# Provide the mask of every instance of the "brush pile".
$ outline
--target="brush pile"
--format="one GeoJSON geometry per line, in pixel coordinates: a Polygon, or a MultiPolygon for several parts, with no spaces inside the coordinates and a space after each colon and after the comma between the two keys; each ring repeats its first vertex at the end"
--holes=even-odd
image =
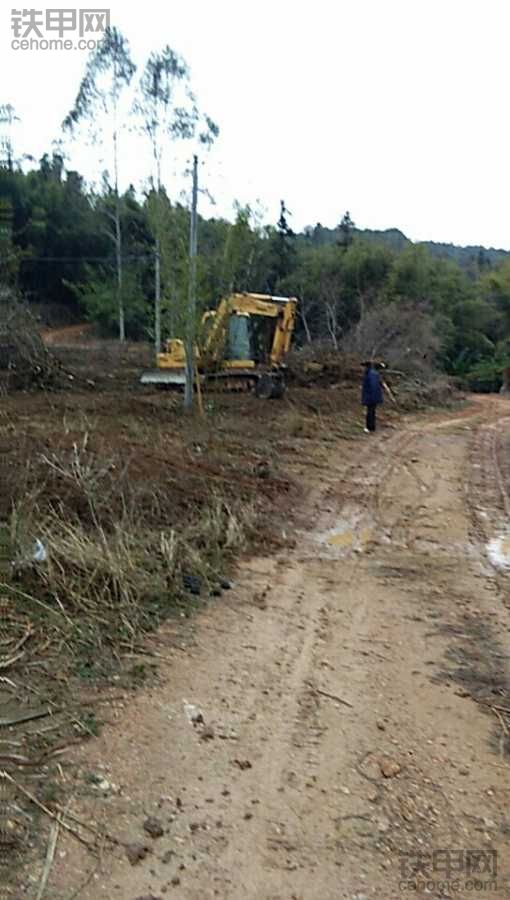
{"type": "MultiPolygon", "coordinates": [[[[388,393],[391,401],[404,410],[416,410],[429,406],[441,406],[451,404],[456,398],[456,389],[450,379],[439,372],[422,356],[389,353],[387,357],[373,359],[389,389],[388,393]]],[[[291,384],[307,387],[328,387],[341,389],[357,385],[361,388],[363,373],[363,363],[368,358],[366,354],[337,350],[321,342],[314,342],[301,349],[292,351],[288,358],[288,379],[291,384]]]]}
{"type": "Polygon", "coordinates": [[[347,354],[334,349],[329,343],[316,341],[299,349],[295,349],[290,352],[287,361],[289,382],[301,386],[328,386],[347,381],[354,382],[359,382],[362,376],[362,358],[357,354],[347,354]]]}
{"type": "Polygon", "coordinates": [[[63,386],[73,378],[65,372],[61,364],[45,346],[41,336],[39,326],[27,303],[17,297],[11,289],[5,286],[0,286],[0,382],[4,391],[11,390],[52,389],[63,386]]]}

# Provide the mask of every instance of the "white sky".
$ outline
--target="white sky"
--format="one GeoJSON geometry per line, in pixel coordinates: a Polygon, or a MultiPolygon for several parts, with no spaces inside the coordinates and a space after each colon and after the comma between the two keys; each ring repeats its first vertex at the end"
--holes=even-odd
{"type": "MultiPolygon", "coordinates": [[[[315,222],[334,227],[348,208],[357,225],[372,228],[398,227],[414,240],[428,239],[510,248],[509,124],[510,6],[507,0],[324,0],[300,4],[298,0],[195,0],[129,2],[114,0],[110,4],[112,25],[119,27],[131,43],[133,56],[141,68],[148,53],[168,43],[188,60],[200,104],[220,124],[221,136],[200,174],[216,198],[215,215],[231,215],[233,199],[253,204],[260,199],[268,221],[276,221],[280,197],[293,213],[291,224],[296,230],[315,222]]],[[[24,124],[17,131],[23,149],[39,157],[60,134],[60,123],[74,101],[87,51],[12,51],[11,4],[2,3],[0,10],[0,102],[12,102],[24,124]]],[[[149,170],[149,156],[132,140],[124,152],[123,176],[139,185],[149,170]]],[[[82,151],[73,161],[82,168],[87,165],[82,151]]],[[[172,183],[175,165],[167,170],[167,180],[172,183]]],[[[203,199],[201,213],[211,212],[203,199]]]]}

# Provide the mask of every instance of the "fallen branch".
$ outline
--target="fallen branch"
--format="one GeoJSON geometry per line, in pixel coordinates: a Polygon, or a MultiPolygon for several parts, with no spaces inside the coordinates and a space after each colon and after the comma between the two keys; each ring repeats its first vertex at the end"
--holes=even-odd
{"type": "Polygon", "coordinates": [[[0,662],[0,669],[4,670],[10,667],[20,660],[24,657],[24,650],[18,654],[10,659],[0,662]]]}
{"type": "Polygon", "coordinates": [[[63,616],[71,627],[75,626],[73,622],[62,609],[57,610],[37,598],[26,593],[8,582],[0,582],[0,590],[7,592],[13,592],[25,600],[34,603],[42,608],[49,613],[58,617],[63,616]]]}
{"type": "Polygon", "coordinates": [[[120,646],[130,647],[131,652],[123,655],[129,658],[132,657],[143,657],[154,658],[169,663],[173,663],[174,660],[147,648],[147,649],[140,648],[136,646],[133,647],[126,642],[120,642],[120,646]]]}
{"type": "Polygon", "coordinates": [[[54,823],[50,834],[47,851],[46,860],[39,887],[36,897],[36,900],[42,900],[43,896],[45,892],[49,876],[53,862],[57,843],[60,826],[58,819],[54,823]]]}
{"type": "Polygon", "coordinates": [[[33,765],[32,761],[26,757],[19,755],[5,755],[2,753],[0,753],[0,765],[30,766],[33,765]]]}
{"type": "Polygon", "coordinates": [[[6,727],[27,722],[52,715],[53,710],[46,708],[42,709],[29,711],[8,717],[0,717],[0,727],[6,727]]]}
{"type": "Polygon", "coordinates": [[[508,738],[509,734],[508,728],[503,718],[503,717],[499,711],[498,707],[493,706],[492,709],[494,713],[495,713],[499,720],[504,733],[508,738]]]}
{"type": "Polygon", "coordinates": [[[382,386],[384,390],[385,390],[395,406],[395,407],[399,408],[398,402],[397,401],[395,395],[390,387],[385,381],[381,379],[382,386]]]}
{"type": "MultiPolygon", "coordinates": [[[[33,632],[33,627],[30,623],[26,629],[25,633],[15,646],[11,648],[11,653],[17,653],[31,636],[32,636],[33,632]]],[[[3,645],[7,645],[11,642],[9,640],[0,642],[3,645]]]]}
{"type": "Polygon", "coordinates": [[[353,704],[346,700],[336,695],[327,692],[314,686],[311,682],[306,682],[307,686],[316,693],[329,699],[339,702],[339,703],[353,709],[353,704]]]}
{"type": "Polygon", "coordinates": [[[505,752],[505,738],[509,738],[509,733],[508,728],[504,719],[501,713],[496,707],[492,707],[492,711],[494,712],[498,719],[502,729],[501,737],[500,742],[500,756],[503,757],[505,752]]]}
{"type": "Polygon", "coordinates": [[[6,771],[2,771],[0,775],[12,784],[29,800],[45,814],[67,831],[90,850],[94,845],[85,839],[65,822],[62,817],[54,813],[43,804],[29,791],[20,784],[6,771]]]}
{"type": "Polygon", "coordinates": [[[87,830],[98,837],[108,841],[117,846],[125,847],[129,846],[127,843],[115,837],[106,831],[102,831],[91,825],[81,820],[67,810],[61,807],[57,803],[56,808],[63,814],[64,814],[78,825],[84,829],[87,830]]]}

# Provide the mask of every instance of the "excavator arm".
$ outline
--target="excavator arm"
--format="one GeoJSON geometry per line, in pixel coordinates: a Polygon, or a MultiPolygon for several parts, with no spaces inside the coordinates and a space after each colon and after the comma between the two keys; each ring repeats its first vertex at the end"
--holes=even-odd
{"type": "MultiPolygon", "coordinates": [[[[213,323],[209,328],[203,346],[204,355],[215,360],[223,358],[230,318],[233,314],[250,317],[258,317],[276,320],[269,357],[270,364],[275,366],[280,365],[289,350],[295,323],[297,301],[293,298],[276,297],[267,295],[248,293],[237,293],[222,299],[216,311],[212,313],[206,313],[202,321],[203,327],[207,325],[208,317],[213,316],[213,323]]],[[[249,362],[247,359],[239,362],[249,362]]]]}

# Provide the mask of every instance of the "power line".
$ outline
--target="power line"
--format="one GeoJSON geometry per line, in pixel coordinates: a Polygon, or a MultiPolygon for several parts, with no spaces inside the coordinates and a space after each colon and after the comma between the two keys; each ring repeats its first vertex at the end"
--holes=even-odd
{"type": "MultiPolygon", "coordinates": [[[[21,256],[11,255],[13,256],[0,257],[0,263],[7,262],[15,260],[21,263],[28,262],[58,262],[62,263],[73,262],[96,262],[105,263],[111,265],[116,265],[116,258],[94,257],[87,257],[83,256],[77,257],[45,257],[21,256]]],[[[153,259],[153,254],[142,254],[138,255],[132,254],[121,257],[125,261],[142,259],[153,259]]]]}

